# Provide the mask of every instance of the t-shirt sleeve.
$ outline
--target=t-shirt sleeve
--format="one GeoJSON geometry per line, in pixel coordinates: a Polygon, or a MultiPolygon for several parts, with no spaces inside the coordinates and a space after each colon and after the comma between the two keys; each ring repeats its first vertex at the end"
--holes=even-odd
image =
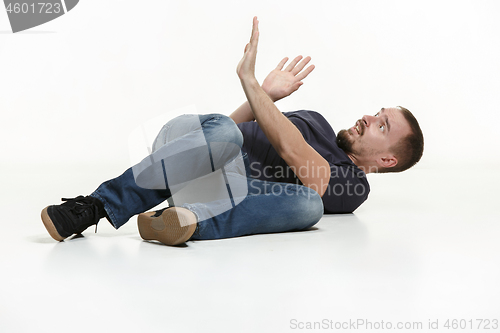
{"type": "Polygon", "coordinates": [[[331,175],[328,187],[322,198],[324,206],[324,211],[326,214],[351,213],[355,210],[367,199],[370,190],[365,174],[361,171],[348,166],[331,165],[331,175]]]}

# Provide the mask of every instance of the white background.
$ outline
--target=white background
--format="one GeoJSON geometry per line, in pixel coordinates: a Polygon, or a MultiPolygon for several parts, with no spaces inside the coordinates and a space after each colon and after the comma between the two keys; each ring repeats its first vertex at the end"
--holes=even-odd
{"type": "Polygon", "coordinates": [[[309,109],[319,111],[329,119],[336,131],[349,127],[364,114],[373,114],[384,106],[402,105],[411,110],[419,119],[426,138],[426,153],[422,162],[430,166],[449,160],[489,163],[497,159],[496,149],[499,132],[495,128],[500,86],[500,45],[498,41],[500,4],[496,1],[175,1],[102,1],[98,3],[86,0],[62,17],[46,24],[18,34],[9,33],[10,26],[5,12],[0,13],[0,56],[2,71],[0,109],[3,127],[0,133],[2,145],[1,161],[5,163],[42,161],[54,165],[70,163],[128,163],[127,137],[138,124],[151,118],[193,104],[200,113],[215,112],[228,114],[245,100],[235,69],[248,39],[253,14],[259,16],[261,33],[257,69],[258,78],[261,83],[266,74],[285,56],[310,55],[317,68],[295,95],[277,105],[283,111],[309,109]]]}
{"type": "Polygon", "coordinates": [[[277,332],[292,331],[289,322],[293,317],[300,321],[366,319],[387,320],[469,319],[498,317],[500,268],[498,189],[500,185],[497,119],[500,92],[500,1],[176,1],[84,0],[58,20],[12,35],[6,13],[0,10],[0,164],[2,227],[0,234],[0,331],[9,332],[69,330],[78,331],[172,331],[277,332]],[[412,170],[398,175],[368,175],[372,188],[369,200],[352,215],[324,216],[315,231],[190,243],[187,248],[169,248],[141,241],[133,221],[117,232],[101,221],[97,235],[88,230],[83,238],[57,243],[48,236],[38,217],[43,206],[58,203],[60,198],[90,193],[102,182],[129,168],[128,137],[138,125],[156,117],[177,114],[179,109],[192,105],[201,113],[217,112],[228,115],[245,100],[235,69],[248,40],[253,16],[258,15],[261,30],[257,68],[259,82],[285,56],[310,55],[316,68],[296,94],[277,103],[281,111],[308,109],[323,113],[336,131],[352,126],[363,114],[375,114],[381,107],[403,105],[418,117],[426,142],[423,160],[412,170]]]}

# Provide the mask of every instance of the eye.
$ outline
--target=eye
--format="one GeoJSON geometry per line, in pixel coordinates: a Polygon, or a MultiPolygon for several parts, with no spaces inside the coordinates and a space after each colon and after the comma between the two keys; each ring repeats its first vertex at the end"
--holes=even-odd
{"type": "Polygon", "coordinates": [[[385,130],[385,125],[380,125],[380,127],[379,127],[382,132],[385,130]]]}
{"type": "Polygon", "coordinates": [[[377,117],[379,116],[379,113],[378,113],[374,116],[377,117]]]}

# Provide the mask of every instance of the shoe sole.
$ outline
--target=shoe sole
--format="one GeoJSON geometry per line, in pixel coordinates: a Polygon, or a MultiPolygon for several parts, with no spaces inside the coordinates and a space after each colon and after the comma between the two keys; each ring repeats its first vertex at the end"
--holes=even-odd
{"type": "Polygon", "coordinates": [[[155,212],[151,212],[143,213],[138,215],[138,227],[140,235],[144,240],[156,240],[167,245],[178,245],[186,242],[193,234],[196,229],[197,223],[197,219],[194,213],[185,208],[178,207],[167,208],[159,217],[154,217],[155,212]]]}
{"type": "Polygon", "coordinates": [[[66,238],[61,236],[60,235],[57,231],[53,222],[48,214],[48,210],[49,206],[48,206],[42,210],[41,214],[41,218],[43,223],[51,237],[57,241],[62,241],[66,238]]]}

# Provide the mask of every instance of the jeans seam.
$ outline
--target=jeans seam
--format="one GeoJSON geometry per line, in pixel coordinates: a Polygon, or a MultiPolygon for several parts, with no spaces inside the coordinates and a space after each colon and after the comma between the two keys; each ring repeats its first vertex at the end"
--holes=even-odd
{"type": "Polygon", "coordinates": [[[226,116],[222,115],[216,115],[218,116],[214,116],[206,120],[202,123],[201,124],[203,127],[203,124],[210,122],[213,122],[218,121],[226,116]]]}

